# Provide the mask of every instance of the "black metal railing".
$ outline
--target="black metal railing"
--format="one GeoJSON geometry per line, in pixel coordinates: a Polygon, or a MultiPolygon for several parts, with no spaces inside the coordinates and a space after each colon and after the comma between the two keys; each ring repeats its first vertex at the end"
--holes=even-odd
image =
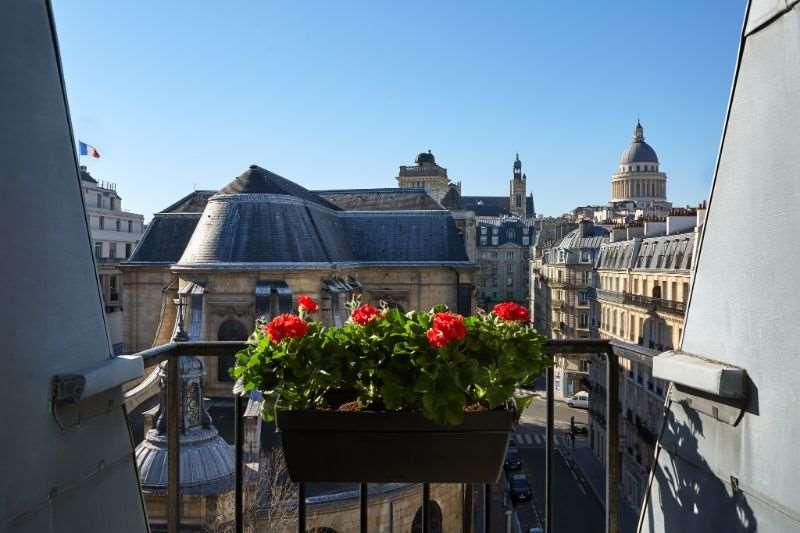
{"type": "Polygon", "coordinates": [[[636,306],[651,310],[657,310],[682,316],[685,314],[686,306],[685,302],[645,296],[626,292],[623,294],[624,298],[622,303],[636,306]]]}
{"type": "MultiPolygon", "coordinates": [[[[180,406],[179,373],[178,363],[181,356],[223,357],[233,355],[247,346],[246,342],[219,341],[213,342],[175,341],[137,353],[142,358],[146,367],[167,360],[167,440],[168,448],[167,527],[168,533],[178,533],[181,521],[179,416],[180,406]]],[[[606,340],[584,339],[549,340],[545,347],[546,354],[569,358],[595,353],[606,357],[606,410],[608,417],[606,427],[607,442],[618,444],[606,447],[605,492],[605,533],[619,533],[620,501],[618,488],[621,480],[619,445],[619,364],[614,345],[606,340]]],[[[546,405],[547,413],[546,436],[545,517],[544,532],[552,533],[553,504],[552,491],[554,448],[554,370],[551,365],[546,371],[546,405]]],[[[244,532],[243,450],[244,441],[243,396],[235,395],[235,404],[235,533],[244,532]]],[[[297,529],[299,533],[306,533],[306,493],[304,483],[298,483],[297,529]]],[[[431,521],[429,514],[430,483],[424,483],[422,489],[422,533],[430,533],[431,521]]],[[[360,532],[367,533],[368,503],[368,483],[360,483],[360,532]]],[[[492,532],[491,484],[484,485],[484,532],[492,532]]]]}

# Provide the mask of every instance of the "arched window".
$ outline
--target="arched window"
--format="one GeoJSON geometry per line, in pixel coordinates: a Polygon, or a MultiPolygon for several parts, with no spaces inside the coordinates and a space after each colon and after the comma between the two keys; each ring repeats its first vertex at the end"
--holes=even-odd
{"type": "MultiPolygon", "coordinates": [[[[438,504],[431,499],[428,504],[428,511],[430,514],[430,533],[443,533],[442,524],[442,511],[438,504]]],[[[411,533],[422,533],[422,506],[420,506],[415,515],[412,524],[411,533]]]]}
{"type": "MultiPolygon", "coordinates": [[[[222,341],[242,341],[247,339],[249,335],[245,326],[239,321],[235,319],[228,319],[221,324],[218,331],[217,340],[222,341]]],[[[233,382],[233,378],[230,376],[229,371],[234,365],[236,356],[231,355],[218,357],[217,368],[218,382],[233,382]]]]}

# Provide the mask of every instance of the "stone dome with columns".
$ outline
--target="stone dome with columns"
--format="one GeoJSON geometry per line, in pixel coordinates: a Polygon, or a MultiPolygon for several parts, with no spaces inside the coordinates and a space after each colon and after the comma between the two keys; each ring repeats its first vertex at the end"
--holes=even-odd
{"type": "Polygon", "coordinates": [[[638,206],[644,206],[656,203],[666,202],[666,174],[660,171],[658,157],[655,151],[645,140],[642,124],[637,120],[632,141],[622,154],[616,171],[612,176],[612,190],[611,203],[632,202],[638,206]]]}

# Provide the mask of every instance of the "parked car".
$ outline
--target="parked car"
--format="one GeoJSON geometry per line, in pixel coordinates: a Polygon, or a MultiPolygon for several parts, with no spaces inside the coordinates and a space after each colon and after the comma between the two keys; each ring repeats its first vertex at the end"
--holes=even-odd
{"type": "Polygon", "coordinates": [[[582,408],[589,409],[589,393],[585,391],[579,391],[567,400],[567,404],[569,407],[582,408]]]}
{"type": "Polygon", "coordinates": [[[504,465],[505,470],[508,471],[517,470],[521,468],[521,461],[519,451],[516,447],[509,446],[506,453],[504,465]]]}
{"type": "Polygon", "coordinates": [[[511,475],[509,482],[510,487],[509,491],[511,499],[514,503],[525,502],[530,501],[532,497],[532,493],[526,473],[516,473],[511,475]]]}

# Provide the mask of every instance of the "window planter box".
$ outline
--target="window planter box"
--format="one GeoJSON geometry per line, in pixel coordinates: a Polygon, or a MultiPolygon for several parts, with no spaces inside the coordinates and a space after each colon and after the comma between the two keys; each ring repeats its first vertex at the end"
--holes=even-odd
{"type": "Polygon", "coordinates": [[[289,475],[294,482],[409,482],[496,483],[500,476],[508,440],[512,427],[512,412],[503,410],[465,414],[464,422],[458,426],[442,426],[425,419],[421,413],[399,412],[347,412],[306,410],[277,412],[277,425],[280,431],[289,475]]]}

